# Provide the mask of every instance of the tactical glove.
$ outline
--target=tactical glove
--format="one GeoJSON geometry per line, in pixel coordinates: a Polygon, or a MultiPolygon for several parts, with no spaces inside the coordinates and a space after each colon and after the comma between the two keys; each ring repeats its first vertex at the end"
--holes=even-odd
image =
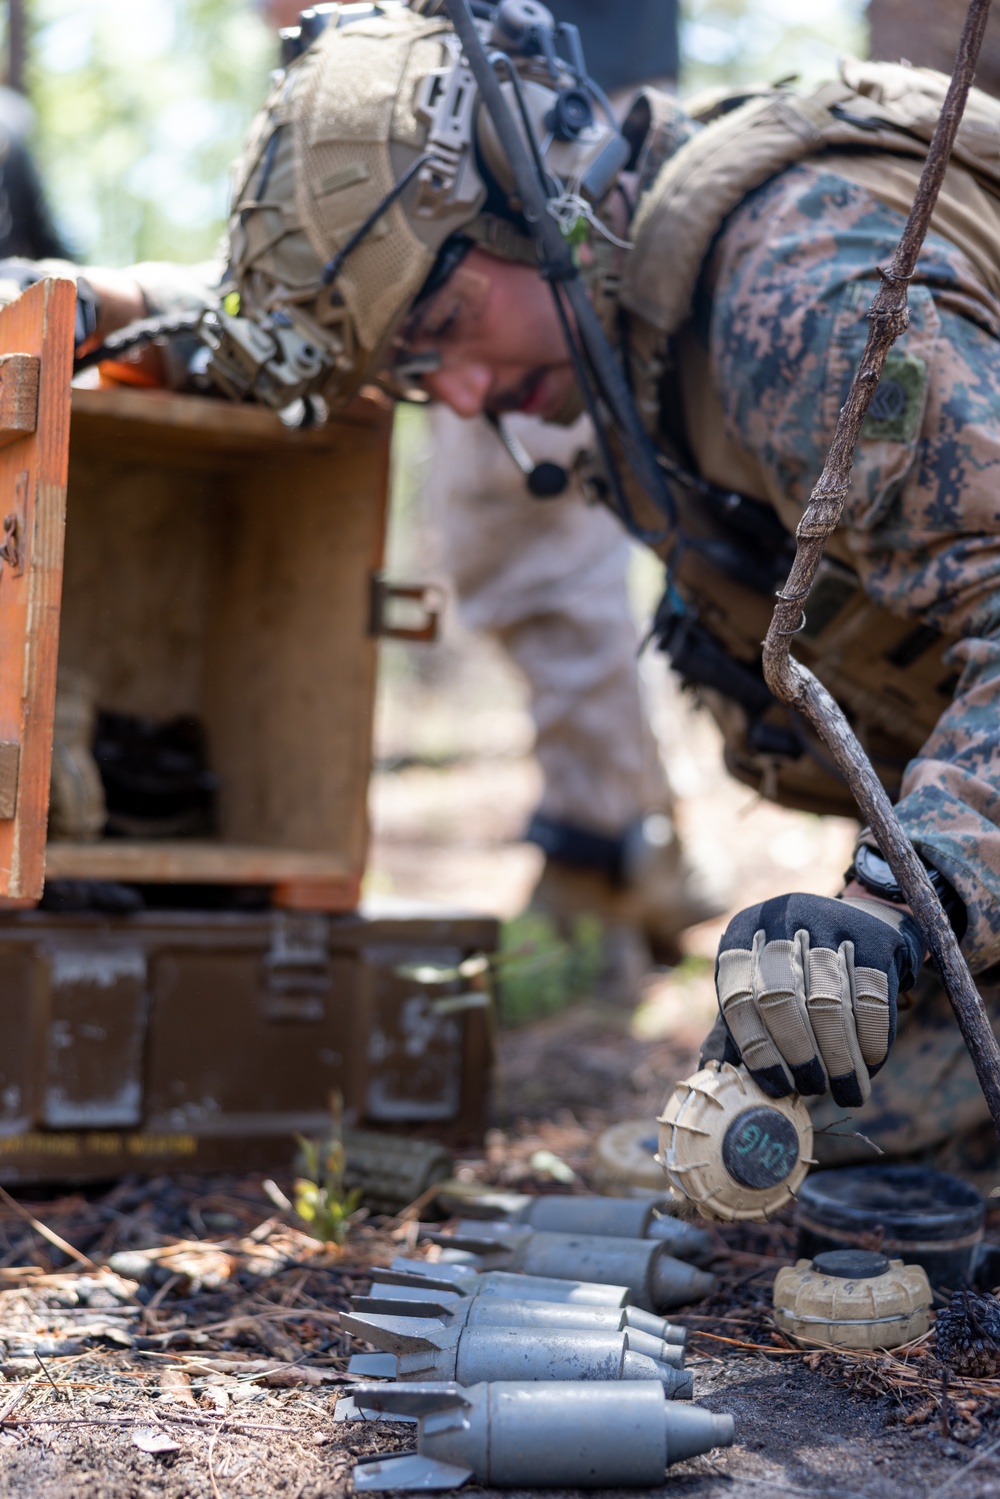
{"type": "Polygon", "coordinates": [[[31,286],[48,276],[57,276],[76,281],[77,291],[74,343],[77,348],[94,334],[97,324],[97,302],[92,288],[74,264],[55,260],[33,261],[16,258],[0,259],[0,306],[6,306],[31,286]]]}
{"type": "Polygon", "coordinates": [[[701,1058],[743,1062],[765,1094],[777,1098],[794,1092],[809,1096],[829,1090],[838,1106],[859,1107],[871,1093],[870,1080],[885,1061],[895,1038],[897,994],[913,986],[923,961],[924,944],[914,919],[904,910],[865,898],[836,899],[793,893],[749,908],[734,916],[721,941],[715,973],[721,1018],[706,1042],[701,1058]]]}

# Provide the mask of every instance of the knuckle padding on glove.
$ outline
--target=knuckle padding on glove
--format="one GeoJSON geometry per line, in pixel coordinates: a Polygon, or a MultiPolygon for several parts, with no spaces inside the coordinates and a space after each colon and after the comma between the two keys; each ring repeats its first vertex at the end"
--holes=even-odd
{"type": "Polygon", "coordinates": [[[805,993],[804,971],[798,942],[784,941],[763,942],[758,934],[755,944],[758,971],[757,1002],[766,1027],[777,1043],[782,1057],[792,1067],[806,1065],[816,1056],[816,1044],[804,1005],[805,993]]]}
{"type": "Polygon", "coordinates": [[[822,1093],[826,1087],[826,1075],[807,1007],[806,965],[808,960],[808,934],[797,932],[793,941],[765,941],[763,932],[758,932],[755,937],[757,1003],[765,1024],[773,1038],[791,1078],[795,1090],[804,1095],[822,1093]]]}
{"type": "Polygon", "coordinates": [[[888,978],[885,973],[869,967],[855,966],[854,973],[855,990],[854,1013],[861,1053],[867,1066],[876,1066],[883,1061],[889,1049],[891,1021],[888,978]]]}
{"type": "Polygon", "coordinates": [[[745,1063],[765,1092],[778,1098],[795,1088],[801,1093],[820,1093],[829,1085],[836,1103],[858,1107],[870,1095],[870,1079],[885,1060],[894,1039],[896,994],[901,982],[910,984],[921,960],[922,946],[914,922],[904,915],[900,930],[873,914],[827,897],[793,895],[770,900],[736,914],[723,937],[716,968],[721,1015],[745,1063]]]}
{"type": "MultiPolygon", "coordinates": [[[[837,951],[823,947],[812,947],[809,954],[809,978],[807,1007],[831,1084],[838,1092],[850,1087],[850,1080],[855,1080],[860,1094],[859,1103],[871,1093],[867,1070],[856,1038],[849,967],[848,944],[842,944],[837,951]]],[[[803,933],[804,940],[808,942],[808,933],[803,933]]]]}
{"type": "Polygon", "coordinates": [[[734,949],[719,954],[716,981],[722,1015],[748,1069],[755,1073],[776,1068],[782,1073],[786,1092],[791,1090],[790,1081],[785,1078],[781,1054],[763,1022],[754,999],[753,970],[753,952],[740,949],[734,949]]]}

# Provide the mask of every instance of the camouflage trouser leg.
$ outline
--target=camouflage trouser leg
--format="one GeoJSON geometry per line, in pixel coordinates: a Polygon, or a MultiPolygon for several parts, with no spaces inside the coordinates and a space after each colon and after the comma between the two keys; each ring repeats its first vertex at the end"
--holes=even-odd
{"type": "MultiPolygon", "coordinates": [[[[993,1181],[1000,1181],[1000,1150],[976,1074],[937,973],[927,964],[915,991],[913,1007],[900,1012],[897,1038],[889,1059],[872,1082],[872,1095],[864,1107],[848,1114],[825,1096],[810,1106],[815,1129],[827,1131],[816,1136],[814,1154],[822,1167],[872,1163],[881,1159],[920,1158],[938,1167],[970,1175],[993,1172],[993,1181]],[[864,1135],[885,1153],[882,1157],[854,1131],[864,1135]]],[[[994,1026],[1000,1025],[1000,984],[979,985],[994,1026]]]]}
{"type": "MultiPolygon", "coordinates": [[[[672,799],[642,691],[637,660],[637,635],[628,597],[629,543],[618,521],[604,507],[588,505],[575,479],[564,495],[540,502],[527,492],[524,480],[493,431],[482,420],[464,421],[443,407],[432,406],[432,502],[437,510],[443,555],[466,628],[491,632],[526,679],[536,734],[535,754],[544,780],[539,812],[551,820],[616,838],[648,811],[671,809],[672,799]]],[[[570,467],[589,439],[585,423],[563,429],[516,413],[507,419],[512,430],[536,460],[548,459],[570,467]]]]}

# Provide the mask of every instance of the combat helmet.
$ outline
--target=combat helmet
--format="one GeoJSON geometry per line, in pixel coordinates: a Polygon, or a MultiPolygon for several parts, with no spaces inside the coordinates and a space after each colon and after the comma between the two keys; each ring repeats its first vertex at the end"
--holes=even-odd
{"type": "MultiPolygon", "coordinates": [[[[536,262],[532,239],[519,211],[515,181],[452,24],[435,0],[382,0],[377,4],[327,4],[302,13],[299,27],[283,34],[286,58],[237,166],[229,228],[229,294],[200,330],[209,345],[206,374],[235,399],[258,399],[283,412],[304,405],[307,414],[342,406],[385,365],[394,339],[429,277],[443,278],[450,254],[476,242],[504,257],[536,262]]],[[[545,7],[530,0],[504,0],[499,6],[474,4],[477,29],[506,76],[502,87],[559,203],[570,218],[603,199],[630,154],[604,96],[588,77],[575,27],[555,24],[545,7]]]]}

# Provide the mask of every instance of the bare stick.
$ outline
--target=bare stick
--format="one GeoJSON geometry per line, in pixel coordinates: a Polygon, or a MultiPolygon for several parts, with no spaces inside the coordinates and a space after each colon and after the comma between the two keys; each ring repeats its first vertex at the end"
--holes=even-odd
{"type": "Polygon", "coordinates": [[[214,1499],[222,1499],[216,1481],[213,1466],[213,1450],[219,1433],[216,1429],[209,1438],[207,1456],[209,1476],[214,1497],[214,1499]]]}
{"type": "Polygon", "coordinates": [[[852,464],[861,429],[890,348],[908,325],[907,289],[932,216],[973,78],[990,8],[990,0],[971,0],[951,81],[908,219],[890,267],[878,271],[883,281],[868,311],[869,329],[865,350],[841,413],[826,464],[796,531],[796,554],[764,642],[763,663],[767,684],[778,698],[805,714],[831,751],[898,882],[938,968],[1000,1137],[1000,1051],[985,1009],[951,927],[920,860],[895,815],[890,800],[839,706],[814,675],[790,655],[790,641],[796,632],[828,538],[838,526],[849,489],[852,464]]]}
{"type": "Polygon", "coordinates": [[[43,1360],[37,1348],[33,1350],[34,1356],[46,1378],[54,1391],[57,1400],[63,1400],[63,1394],[43,1360]]]}
{"type": "Polygon", "coordinates": [[[12,1419],[14,1411],[26,1395],[37,1386],[37,1379],[30,1379],[20,1384],[13,1395],[0,1409],[0,1425],[12,1419]]]}
{"type": "Polygon", "coordinates": [[[4,1201],[20,1216],[31,1225],[34,1230],[51,1244],[86,1269],[97,1271],[99,1267],[91,1259],[37,1219],[8,1193],[4,1188],[0,1185],[0,1200],[4,1201]]]}

